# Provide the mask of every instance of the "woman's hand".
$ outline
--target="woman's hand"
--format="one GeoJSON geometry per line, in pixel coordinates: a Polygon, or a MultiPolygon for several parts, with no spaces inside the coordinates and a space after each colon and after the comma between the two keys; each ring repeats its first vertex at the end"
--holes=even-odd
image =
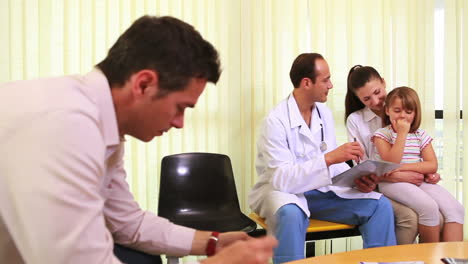
{"type": "Polygon", "coordinates": [[[432,184],[437,184],[441,179],[440,175],[439,173],[435,173],[433,174],[428,174],[424,175],[424,182],[432,184]]]}

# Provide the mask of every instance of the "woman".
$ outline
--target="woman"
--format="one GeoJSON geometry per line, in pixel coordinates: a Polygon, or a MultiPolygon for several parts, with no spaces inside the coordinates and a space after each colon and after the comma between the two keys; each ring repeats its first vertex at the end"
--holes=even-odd
{"type": "MultiPolygon", "coordinates": [[[[376,130],[382,127],[382,119],[380,117],[384,110],[384,102],[387,94],[385,81],[373,67],[367,66],[355,65],[351,69],[348,75],[348,85],[345,103],[345,118],[348,136],[349,141],[356,141],[360,143],[364,150],[365,154],[364,159],[372,159],[376,155],[376,151],[371,141],[371,138],[376,130]]],[[[396,225],[395,229],[398,244],[408,244],[413,243],[417,235],[418,219],[416,213],[411,209],[392,200],[396,225]]],[[[437,174],[423,175],[419,173],[410,171],[400,171],[391,174],[381,179],[381,181],[394,182],[406,182],[414,184],[418,186],[424,181],[430,183],[437,183],[441,177],[437,174]]]]}

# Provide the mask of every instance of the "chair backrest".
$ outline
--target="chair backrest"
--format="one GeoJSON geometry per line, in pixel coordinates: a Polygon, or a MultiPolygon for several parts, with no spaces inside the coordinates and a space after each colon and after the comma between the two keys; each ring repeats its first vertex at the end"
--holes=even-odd
{"type": "Polygon", "coordinates": [[[229,231],[244,231],[249,232],[255,230],[256,224],[241,212],[238,200],[236,188],[231,163],[229,157],[221,154],[205,153],[184,153],[164,157],[161,166],[160,188],[159,197],[158,214],[178,224],[202,230],[218,231],[222,232],[229,231]]]}
{"type": "Polygon", "coordinates": [[[346,163],[352,168],[354,165],[353,160],[347,160],[346,163]]]}

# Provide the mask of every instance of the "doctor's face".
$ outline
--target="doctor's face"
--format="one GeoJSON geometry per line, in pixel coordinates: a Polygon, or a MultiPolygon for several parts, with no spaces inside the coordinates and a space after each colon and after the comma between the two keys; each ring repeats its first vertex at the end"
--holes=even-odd
{"type": "Polygon", "coordinates": [[[331,77],[329,67],[326,61],[322,59],[316,61],[315,69],[317,74],[316,76],[315,83],[311,82],[311,95],[314,102],[326,102],[327,100],[329,90],[333,88],[333,85],[331,81],[331,77]]]}

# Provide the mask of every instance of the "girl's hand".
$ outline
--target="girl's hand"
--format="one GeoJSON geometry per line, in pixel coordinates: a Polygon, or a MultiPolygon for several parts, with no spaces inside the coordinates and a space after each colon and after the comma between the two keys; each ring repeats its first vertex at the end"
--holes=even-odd
{"type": "Polygon", "coordinates": [[[408,134],[407,133],[409,132],[411,125],[411,123],[407,121],[409,120],[403,119],[397,119],[395,120],[391,120],[392,125],[395,130],[396,130],[397,134],[404,133],[408,134]]]}

